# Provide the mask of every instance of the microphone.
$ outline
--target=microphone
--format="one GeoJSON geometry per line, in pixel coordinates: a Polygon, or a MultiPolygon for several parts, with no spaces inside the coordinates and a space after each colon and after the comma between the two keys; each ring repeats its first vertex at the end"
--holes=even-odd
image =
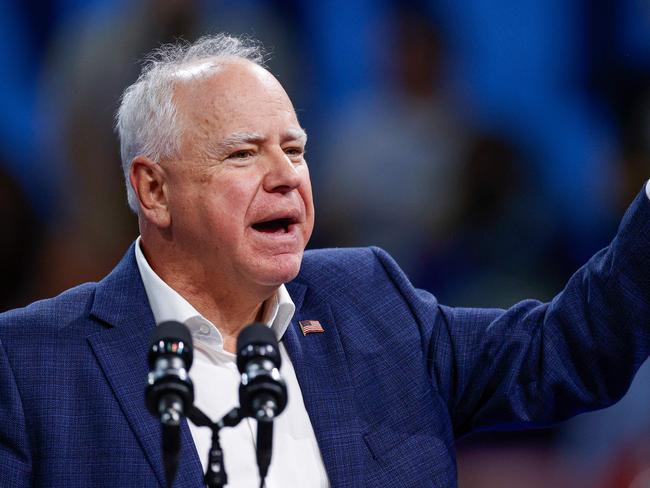
{"type": "Polygon", "coordinates": [[[180,425],[182,418],[191,410],[194,399],[194,392],[193,385],[188,373],[193,361],[193,349],[190,331],[183,324],[174,321],[160,323],[153,331],[148,355],[149,371],[145,393],[146,406],[154,416],[158,417],[162,425],[162,445],[164,469],[168,487],[171,488],[175,477],[179,461],[180,446],[180,425]]]}
{"type": "Polygon", "coordinates": [[[239,390],[240,407],[243,416],[251,417],[257,419],[257,461],[262,484],[267,474],[271,459],[272,451],[273,421],[284,409],[287,403],[287,389],[279,371],[281,360],[278,343],[272,330],[265,325],[258,323],[253,323],[242,330],[237,340],[237,365],[241,375],[241,382],[239,390]]]}

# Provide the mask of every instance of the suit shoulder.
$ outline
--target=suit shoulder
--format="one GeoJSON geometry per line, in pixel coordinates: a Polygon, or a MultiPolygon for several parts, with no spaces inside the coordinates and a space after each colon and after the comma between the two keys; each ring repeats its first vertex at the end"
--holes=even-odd
{"type": "Polygon", "coordinates": [[[305,252],[299,278],[308,281],[318,280],[321,286],[330,281],[339,286],[344,282],[353,285],[363,283],[368,284],[381,280],[386,281],[387,275],[392,278],[394,274],[401,274],[401,271],[393,259],[382,249],[375,247],[365,247],[361,248],[337,248],[310,250],[305,252]]]}
{"type": "Polygon", "coordinates": [[[305,251],[303,260],[303,264],[310,266],[318,265],[327,266],[345,266],[354,263],[373,260],[374,255],[371,247],[355,247],[351,248],[329,248],[309,250],[305,251]]]}
{"type": "Polygon", "coordinates": [[[86,283],[65,291],[54,297],[37,301],[24,307],[8,311],[0,314],[0,336],[5,336],[13,331],[20,332],[25,326],[36,327],[43,327],[59,329],[73,322],[80,317],[87,316],[97,283],[86,283]]]}

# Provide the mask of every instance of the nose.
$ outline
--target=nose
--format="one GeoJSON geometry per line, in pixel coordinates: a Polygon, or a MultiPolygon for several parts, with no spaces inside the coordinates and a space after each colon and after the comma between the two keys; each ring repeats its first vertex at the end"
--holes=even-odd
{"type": "Polygon", "coordinates": [[[287,156],[281,148],[277,148],[268,158],[268,169],[264,179],[264,189],[269,192],[287,193],[298,188],[301,183],[301,176],[296,167],[296,163],[287,156]]]}

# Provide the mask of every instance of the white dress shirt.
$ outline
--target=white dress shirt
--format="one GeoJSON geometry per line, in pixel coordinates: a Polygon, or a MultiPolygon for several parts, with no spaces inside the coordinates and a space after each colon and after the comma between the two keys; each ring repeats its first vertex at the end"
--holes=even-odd
{"type": "MultiPolygon", "coordinates": [[[[156,323],[172,320],[184,323],[191,332],[194,345],[194,359],[190,375],[195,387],[195,404],[215,422],[238,404],[238,390],[241,377],[237,369],[235,354],[223,350],[223,338],[218,329],[179,294],[169,286],[152,270],[140,248],[140,237],[136,242],[136,261],[156,323]]],[[[284,412],[275,420],[272,459],[266,482],[266,488],[282,488],[298,486],[302,488],[328,488],[329,482],[311,423],[304,405],[301,390],[291,361],[284,345],[280,341],[280,349],[282,360],[281,373],[287,385],[288,403],[284,412]]],[[[237,427],[221,429],[220,436],[229,487],[238,488],[259,487],[259,477],[255,454],[256,420],[244,419],[237,427]]],[[[263,322],[270,325],[279,341],[288,327],[296,308],[283,284],[276,294],[264,303],[263,322]]],[[[205,427],[199,428],[189,422],[191,432],[204,472],[211,443],[211,430],[205,427]]]]}

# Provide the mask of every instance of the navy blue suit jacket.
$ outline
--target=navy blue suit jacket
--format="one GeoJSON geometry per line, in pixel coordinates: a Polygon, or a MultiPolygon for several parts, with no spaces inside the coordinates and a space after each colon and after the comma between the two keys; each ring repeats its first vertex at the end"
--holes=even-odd
{"type": "MultiPolygon", "coordinates": [[[[283,339],[291,356],[332,487],[451,487],[456,485],[454,438],[480,428],[537,425],[561,420],[577,413],[610,404],[625,392],[634,373],[649,352],[650,242],[650,203],[642,193],[628,212],[614,241],[574,275],[563,292],[548,304],[527,300],[507,310],[450,308],[440,305],[431,294],[414,288],[391,258],[380,249],[345,249],[306,252],[300,275],[287,286],[296,306],[296,314],[283,339]],[[303,336],[296,323],[302,319],[320,320],[326,333],[303,336]]],[[[82,285],[57,297],[0,315],[0,485],[10,487],[164,487],[158,424],[144,406],[147,346],[154,323],[132,248],[118,266],[101,282],[82,285]]],[[[201,487],[202,467],[187,428],[184,424],[182,460],[175,487],[201,487]]]]}

